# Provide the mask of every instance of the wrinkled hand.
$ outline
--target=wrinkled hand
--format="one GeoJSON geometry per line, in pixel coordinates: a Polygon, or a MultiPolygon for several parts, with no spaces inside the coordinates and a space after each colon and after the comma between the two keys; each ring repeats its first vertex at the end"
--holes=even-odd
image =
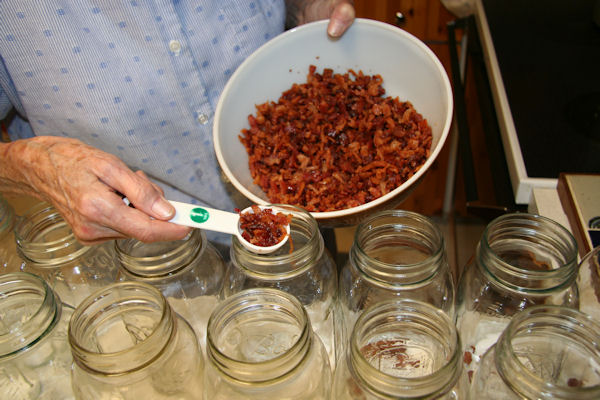
{"type": "Polygon", "coordinates": [[[287,17],[286,24],[291,27],[310,22],[329,18],[329,22],[327,32],[330,36],[336,38],[341,36],[351,25],[355,18],[354,2],[350,0],[286,0],[286,9],[287,17]]]}
{"type": "Polygon", "coordinates": [[[32,195],[52,204],[62,215],[79,241],[85,244],[91,244],[113,239],[132,237],[145,242],[181,239],[189,232],[189,228],[166,222],[174,215],[175,209],[164,199],[162,190],[148,179],[142,171],[133,172],[117,157],[94,148],[74,139],[44,136],[3,144],[0,148],[0,190],[32,195]],[[136,208],[126,207],[117,191],[126,195],[136,208]]]}

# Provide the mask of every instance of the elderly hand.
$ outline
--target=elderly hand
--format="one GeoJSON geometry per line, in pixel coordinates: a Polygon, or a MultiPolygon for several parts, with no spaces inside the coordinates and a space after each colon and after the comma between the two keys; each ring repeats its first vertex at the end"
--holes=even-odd
{"type": "Polygon", "coordinates": [[[355,13],[353,1],[345,0],[286,0],[286,15],[287,13],[286,26],[291,27],[310,22],[329,18],[329,22],[327,32],[330,36],[336,38],[341,36],[351,25],[355,18],[355,13]]]}
{"type": "Polygon", "coordinates": [[[74,139],[48,136],[42,136],[0,145],[0,191],[32,195],[50,203],[56,208],[71,227],[76,238],[83,244],[91,244],[113,239],[132,237],[145,242],[163,241],[179,239],[189,233],[189,228],[165,222],[174,216],[175,210],[164,198],[162,190],[148,179],[142,171],[134,173],[118,158],[74,139]],[[116,192],[125,194],[136,208],[127,207],[116,192]]]}

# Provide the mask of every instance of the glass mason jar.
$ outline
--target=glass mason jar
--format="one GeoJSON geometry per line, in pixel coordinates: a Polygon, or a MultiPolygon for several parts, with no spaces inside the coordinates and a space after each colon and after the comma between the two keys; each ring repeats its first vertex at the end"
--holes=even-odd
{"type": "Polygon", "coordinates": [[[157,288],[141,282],[123,282],[113,284],[97,291],[86,299],[76,308],[69,325],[68,338],[73,356],[72,383],[76,399],[131,399],[135,400],[186,399],[198,399],[202,397],[203,361],[197,338],[190,325],[173,311],[168,302],[157,288]]]}
{"type": "Polygon", "coordinates": [[[490,222],[484,231],[475,251],[475,255],[465,267],[459,282],[457,293],[457,324],[464,348],[464,360],[468,370],[475,371],[481,356],[496,340],[516,313],[531,306],[539,304],[552,304],[578,308],[579,304],[578,288],[576,282],[578,268],[577,261],[577,247],[574,237],[566,229],[556,222],[547,218],[532,214],[516,213],[501,216],[490,222]]]}
{"type": "Polygon", "coordinates": [[[306,308],[313,327],[325,346],[333,369],[335,361],[335,341],[337,326],[334,301],[337,289],[337,271],[334,260],[326,248],[317,223],[311,214],[300,208],[288,205],[272,205],[276,210],[293,216],[290,225],[290,240],[279,250],[270,254],[256,254],[246,249],[234,235],[232,239],[229,266],[223,292],[225,298],[248,288],[263,287],[271,287],[283,290],[297,297],[306,308]]]}
{"type": "Polygon", "coordinates": [[[319,337],[313,332],[307,312],[298,299],[286,292],[270,288],[256,288],[242,291],[224,300],[211,315],[208,323],[207,346],[207,363],[205,379],[205,399],[215,400],[252,399],[309,399],[313,400],[329,399],[331,382],[331,372],[326,351],[319,337]]]}
{"type": "Polygon", "coordinates": [[[428,218],[417,213],[400,210],[387,210],[372,214],[357,226],[353,243],[349,252],[349,257],[340,274],[339,306],[343,320],[343,332],[340,346],[347,344],[353,326],[360,313],[371,305],[390,298],[406,298],[424,301],[444,311],[453,318],[455,295],[454,283],[447,260],[443,235],[437,226],[428,218]]]}
{"type": "Polygon", "coordinates": [[[20,218],[15,228],[15,237],[17,245],[17,251],[24,262],[22,270],[38,275],[47,281],[52,289],[57,293],[63,302],[75,307],[93,291],[116,281],[118,269],[112,242],[91,246],[86,246],[78,242],[69,226],[56,209],[46,203],[41,203],[35,205],[20,218]]]}
{"type": "Polygon", "coordinates": [[[0,275],[0,398],[15,400],[38,399],[73,399],[70,374],[72,359],[67,340],[68,321],[73,312],[72,308],[62,304],[59,298],[40,277],[24,272],[15,272],[0,275]]]}
{"type": "Polygon", "coordinates": [[[588,315],[572,308],[552,306],[533,306],[515,315],[497,341],[483,356],[479,368],[474,374],[470,394],[472,399],[556,399],[566,399],[591,400],[600,398],[600,324],[588,315]]]}
{"type": "Polygon", "coordinates": [[[11,272],[15,272],[20,270],[23,262],[17,253],[15,239],[13,231],[16,220],[16,215],[13,207],[0,195],[0,274],[11,272]]]}
{"type": "Polygon", "coordinates": [[[585,255],[580,261],[578,273],[577,282],[580,293],[580,305],[579,310],[588,314],[600,321],[600,246],[596,246],[585,255]]]}
{"type": "Polygon", "coordinates": [[[115,249],[120,265],[120,280],[145,282],[158,288],[167,299],[174,311],[180,315],[190,323],[201,342],[205,343],[206,333],[206,326],[211,313],[216,306],[222,289],[226,266],[221,256],[214,247],[206,238],[205,234],[202,230],[194,229],[183,240],[151,243],[144,243],[134,239],[115,240],[115,249]]]}
{"type": "Polygon", "coordinates": [[[452,319],[440,309],[424,302],[407,299],[388,299],[367,308],[359,317],[354,327],[344,356],[339,360],[334,379],[334,392],[332,398],[337,400],[354,399],[368,400],[387,399],[466,399],[468,384],[462,363],[462,348],[456,328],[452,319]]]}

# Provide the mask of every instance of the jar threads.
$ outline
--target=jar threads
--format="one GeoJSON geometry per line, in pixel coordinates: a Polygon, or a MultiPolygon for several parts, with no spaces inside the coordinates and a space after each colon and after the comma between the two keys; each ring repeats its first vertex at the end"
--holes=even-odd
{"type": "Polygon", "coordinates": [[[242,291],[224,300],[210,317],[208,325],[207,344],[208,363],[206,376],[207,398],[229,399],[235,394],[244,398],[279,398],[290,393],[303,394],[298,398],[314,399],[329,399],[331,372],[326,352],[319,338],[313,332],[308,314],[298,299],[288,293],[273,288],[255,288],[242,291]]]}
{"type": "Polygon", "coordinates": [[[424,284],[438,273],[445,263],[445,255],[444,240],[442,234],[429,218],[417,213],[398,210],[391,210],[378,213],[368,218],[357,227],[354,240],[349,256],[358,269],[363,272],[365,278],[376,284],[393,288],[398,286],[410,289],[412,285],[419,286],[424,284]]]}
{"type": "Polygon", "coordinates": [[[465,362],[472,373],[477,369],[480,358],[496,341],[511,319],[516,313],[535,305],[552,304],[575,308],[579,308],[579,293],[576,281],[578,269],[577,260],[577,244],[570,232],[553,220],[533,214],[514,213],[501,216],[490,222],[484,231],[475,251],[475,255],[465,267],[460,278],[457,293],[457,314],[456,323],[463,342],[465,354],[465,362]]]}
{"type": "Polygon", "coordinates": [[[223,297],[226,298],[245,289],[264,287],[277,288],[293,295],[306,307],[312,326],[327,350],[330,366],[334,369],[336,357],[335,341],[339,327],[339,319],[335,305],[337,287],[337,270],[334,260],[325,247],[317,222],[308,211],[295,206],[275,204],[274,206],[278,211],[292,216],[290,224],[290,238],[282,248],[272,254],[256,254],[244,248],[236,237],[232,238],[230,263],[223,291],[223,297]]]}
{"type": "Polygon", "coordinates": [[[357,226],[355,236],[349,253],[349,257],[340,274],[340,288],[338,300],[343,319],[343,333],[338,340],[340,349],[348,342],[352,328],[359,315],[367,308],[381,301],[396,298],[403,298],[421,301],[431,304],[453,317],[454,313],[455,290],[454,283],[446,255],[443,235],[431,219],[420,214],[401,210],[386,210],[372,214],[357,226]]]}
{"type": "Polygon", "coordinates": [[[334,398],[339,399],[364,398],[373,399],[402,398],[441,398],[456,399],[465,398],[467,386],[462,366],[460,338],[452,321],[444,312],[427,303],[408,299],[390,299],[371,306],[359,316],[352,332],[348,349],[336,372],[334,388],[334,398]]]}
{"type": "Polygon", "coordinates": [[[471,390],[471,398],[491,398],[513,399],[529,398],[576,399],[587,400],[600,398],[600,324],[590,316],[579,311],[567,307],[551,305],[543,306],[531,307],[516,314],[497,341],[483,357],[480,367],[475,373],[471,390]]]}
{"type": "Polygon", "coordinates": [[[70,382],[70,368],[72,359],[66,338],[67,328],[72,309],[62,304],[59,297],[54,293],[44,280],[37,276],[23,272],[15,272],[0,275],[0,398],[35,399],[42,395],[51,398],[73,399],[70,382]]]}
{"type": "Polygon", "coordinates": [[[90,248],[77,241],[70,227],[55,208],[46,203],[40,203],[33,206],[19,221],[15,228],[15,237],[19,254],[26,261],[35,264],[38,268],[51,267],[67,263],[85,254],[90,248]]]}
{"type": "Polygon", "coordinates": [[[577,245],[572,235],[563,227],[554,221],[544,217],[531,214],[509,214],[500,217],[493,221],[486,227],[476,251],[476,256],[479,263],[488,277],[507,289],[532,293],[544,293],[549,291],[571,286],[577,277],[577,245]]]}
{"type": "Polygon", "coordinates": [[[100,396],[120,396],[124,391],[132,396],[141,395],[153,398],[160,396],[172,396],[176,398],[191,396],[198,399],[202,394],[202,382],[203,362],[198,340],[191,327],[172,310],[164,296],[153,286],[139,282],[123,282],[110,285],[92,294],[77,307],[70,321],[68,337],[74,361],[72,380],[78,399],[94,399],[100,396]]]}
{"type": "Polygon", "coordinates": [[[30,208],[27,212],[18,222],[15,228],[15,237],[18,253],[23,261],[22,270],[42,277],[58,295],[65,304],[76,307],[80,301],[94,291],[116,281],[117,277],[117,271],[112,241],[92,246],[85,246],[76,239],[70,227],[55,208],[46,203],[39,203],[30,208]]]}

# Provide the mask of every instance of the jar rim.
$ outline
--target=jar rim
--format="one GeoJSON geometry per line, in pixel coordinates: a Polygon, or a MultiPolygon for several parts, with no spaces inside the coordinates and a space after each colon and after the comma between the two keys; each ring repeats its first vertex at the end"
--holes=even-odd
{"type": "Polygon", "coordinates": [[[19,271],[0,275],[0,304],[7,301],[14,296],[35,295],[39,297],[40,301],[35,311],[29,315],[27,319],[21,319],[18,326],[12,325],[9,333],[0,335],[0,350],[5,346],[7,351],[0,353],[0,359],[9,359],[34,347],[50,334],[60,319],[62,312],[62,304],[57,296],[43,279],[36,275],[26,272],[19,271]]]}
{"type": "Polygon", "coordinates": [[[281,290],[273,288],[253,288],[241,291],[227,298],[217,306],[209,318],[206,341],[208,358],[215,367],[230,379],[243,383],[252,382],[252,384],[270,384],[285,379],[291,373],[305,363],[309,352],[313,344],[312,330],[308,314],[298,299],[294,296],[281,290]],[[264,360],[248,361],[235,358],[221,350],[216,340],[219,329],[230,323],[241,314],[246,313],[266,312],[272,315],[280,314],[297,320],[299,333],[296,338],[287,349],[272,357],[264,360]]]}
{"type": "Polygon", "coordinates": [[[476,248],[476,256],[485,273],[495,281],[511,290],[542,294],[565,287],[569,287],[576,279],[578,269],[577,259],[578,255],[577,244],[574,237],[564,226],[549,218],[535,214],[523,213],[509,213],[496,218],[487,225],[476,248]],[[535,269],[513,264],[505,259],[497,250],[498,244],[504,242],[509,234],[513,235],[518,234],[510,240],[517,240],[521,243],[542,249],[551,249],[562,258],[559,265],[550,269],[535,269]],[[554,245],[554,242],[560,242],[560,247],[554,245]],[[518,285],[517,280],[527,285],[518,285]]]}
{"type": "Polygon", "coordinates": [[[16,223],[14,229],[15,240],[18,253],[25,259],[35,263],[39,267],[59,265],[76,259],[88,251],[92,247],[81,244],[76,238],[70,227],[58,211],[51,204],[44,202],[40,202],[30,208],[16,223]],[[39,237],[57,229],[65,229],[61,237],[40,241],[39,237]],[[47,254],[52,254],[52,257],[48,257],[47,254]]]}
{"type": "Polygon", "coordinates": [[[95,373],[117,375],[142,369],[149,365],[161,355],[172,340],[176,331],[175,316],[166,299],[157,288],[147,283],[135,281],[113,283],[96,291],[82,301],[75,310],[70,320],[68,330],[68,339],[74,360],[81,368],[95,373]],[[92,324],[96,322],[102,323],[107,319],[98,317],[102,313],[118,313],[118,308],[121,304],[143,308],[157,310],[160,315],[155,321],[151,331],[144,339],[128,347],[112,351],[103,352],[80,343],[91,330],[96,328],[92,324]]]}
{"type": "Polygon", "coordinates": [[[396,209],[379,211],[371,215],[358,225],[354,235],[354,239],[350,251],[351,262],[364,274],[366,279],[379,286],[406,286],[419,285],[427,282],[435,276],[445,263],[445,243],[444,238],[439,228],[430,218],[415,212],[396,209]],[[365,246],[373,240],[380,238],[383,230],[398,233],[393,236],[401,238],[407,234],[420,235],[418,243],[429,250],[429,254],[422,260],[403,264],[386,262],[370,256],[365,246]],[[381,225],[374,225],[379,220],[381,225]]]}
{"type": "Polygon", "coordinates": [[[595,352],[596,361],[600,363],[600,323],[588,315],[578,310],[563,306],[551,305],[536,305],[523,310],[516,314],[511,320],[499,338],[495,346],[495,365],[500,375],[506,384],[518,393],[535,397],[541,393],[547,393],[558,398],[572,398],[576,397],[583,400],[596,399],[600,396],[600,383],[593,386],[579,387],[571,387],[567,384],[561,385],[556,382],[548,382],[536,374],[522,362],[512,345],[514,338],[532,337],[535,342],[539,342],[545,328],[552,328],[545,332],[546,337],[556,337],[557,334],[564,333],[560,338],[560,342],[566,342],[568,336],[574,340],[584,342],[582,347],[595,352]]]}
{"type": "Polygon", "coordinates": [[[140,278],[161,278],[167,276],[171,277],[177,275],[186,270],[192,265],[192,261],[197,258],[206,250],[207,246],[206,235],[202,230],[197,229],[193,229],[183,239],[167,243],[172,247],[166,251],[156,255],[148,256],[139,256],[131,255],[129,250],[135,245],[145,246],[146,244],[137,240],[132,238],[117,240],[114,241],[114,246],[117,257],[124,272],[140,278]]]}
{"type": "Polygon", "coordinates": [[[454,323],[446,313],[431,304],[417,300],[404,298],[385,300],[375,304],[364,311],[358,318],[354,326],[350,339],[350,348],[347,354],[347,363],[352,375],[360,383],[362,388],[377,395],[394,396],[400,387],[406,397],[417,398],[435,394],[440,395],[447,392],[458,383],[462,373],[461,344],[460,338],[454,323]],[[393,330],[398,330],[398,324],[405,324],[423,332],[437,330],[436,335],[448,335],[446,362],[437,369],[429,374],[413,377],[407,377],[392,375],[373,366],[366,358],[361,349],[362,336],[379,329],[376,324],[383,326],[391,326],[393,330]]]}

